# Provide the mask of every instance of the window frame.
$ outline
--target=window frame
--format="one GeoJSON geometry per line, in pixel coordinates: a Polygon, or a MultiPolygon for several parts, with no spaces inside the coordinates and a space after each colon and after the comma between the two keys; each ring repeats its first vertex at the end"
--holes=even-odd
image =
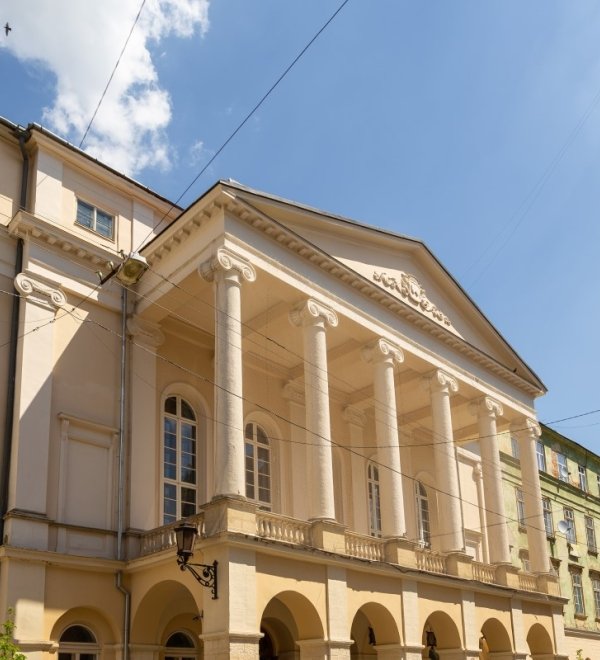
{"type": "MultiPolygon", "coordinates": [[[[59,637],[58,644],[57,659],[64,660],[81,660],[81,656],[93,656],[93,660],[98,660],[101,651],[97,636],[89,626],[78,623],[72,623],[63,630],[59,637]],[[63,641],[62,639],[68,631],[73,628],[81,628],[87,632],[93,638],[94,642],[77,642],[63,641]]],[[[85,660],[91,660],[89,657],[85,660]]]]}
{"type": "Polygon", "coordinates": [[[593,517],[588,515],[584,515],[586,534],[586,538],[588,553],[593,554],[598,554],[598,551],[596,537],[595,526],[593,517]]]}
{"type": "Polygon", "coordinates": [[[273,444],[269,435],[264,425],[254,420],[248,420],[244,426],[244,471],[245,495],[248,500],[256,503],[262,510],[273,511],[273,444]],[[261,473],[259,470],[260,459],[258,450],[266,451],[268,454],[267,466],[268,464],[268,474],[261,473]],[[268,480],[268,500],[261,499],[259,492],[265,488],[260,486],[260,477],[266,476],[268,480]],[[252,447],[253,484],[249,484],[248,479],[248,457],[248,446],[252,447]],[[263,443],[258,440],[258,434],[257,429],[261,429],[260,430],[268,442],[263,443]],[[252,437],[248,438],[248,427],[253,427],[252,437]],[[253,490],[253,496],[248,495],[250,486],[253,490]]]}
{"type": "Polygon", "coordinates": [[[511,454],[514,459],[520,460],[520,447],[518,438],[515,434],[510,436],[511,446],[511,454]]]}
{"type": "Polygon", "coordinates": [[[543,472],[547,472],[547,468],[545,452],[545,446],[541,440],[537,440],[536,445],[536,455],[538,470],[543,472]]]}
{"type": "Polygon", "coordinates": [[[564,506],[563,511],[564,519],[568,526],[568,528],[565,533],[566,541],[572,544],[577,544],[577,538],[575,522],[575,515],[574,510],[570,507],[564,506]]]}
{"type": "Polygon", "coordinates": [[[544,524],[547,538],[551,539],[555,538],[555,533],[553,519],[552,502],[550,497],[543,496],[542,499],[543,510],[544,524]]]}
{"type": "Polygon", "coordinates": [[[524,497],[522,489],[517,486],[515,488],[516,505],[517,513],[517,518],[518,524],[520,528],[526,528],[526,521],[525,508],[524,497]]]}
{"type": "Polygon", "coordinates": [[[417,480],[415,483],[415,503],[417,518],[417,527],[418,539],[422,547],[431,548],[431,513],[429,507],[429,499],[426,487],[422,482],[417,480]],[[423,513],[427,513],[425,522],[423,513]]]}
{"type": "Polygon", "coordinates": [[[183,630],[173,630],[164,642],[161,655],[161,660],[195,660],[198,656],[199,651],[194,641],[194,636],[183,630]],[[183,635],[190,644],[185,646],[168,645],[171,638],[178,634],[183,635]]]}
{"type": "Polygon", "coordinates": [[[588,488],[587,473],[585,465],[578,464],[578,480],[579,488],[584,492],[588,492],[588,488]]]}
{"type": "Polygon", "coordinates": [[[582,579],[582,571],[578,570],[570,569],[572,588],[573,602],[574,614],[581,617],[585,616],[585,600],[582,579]]]}
{"type": "Polygon", "coordinates": [[[199,468],[200,446],[200,430],[199,415],[195,406],[190,402],[188,397],[175,391],[170,393],[163,397],[161,409],[161,455],[160,459],[161,471],[161,524],[166,525],[196,514],[198,510],[200,490],[200,472],[199,468]],[[195,473],[195,483],[185,481],[181,478],[182,460],[182,454],[187,454],[191,452],[182,452],[183,438],[181,434],[181,428],[184,423],[195,428],[195,438],[190,438],[195,444],[195,448],[193,469],[195,473]],[[167,419],[175,422],[176,431],[175,436],[175,448],[167,447],[166,440],[166,423],[167,419]],[[175,478],[166,476],[166,457],[167,451],[175,452],[175,478]],[[194,420],[181,416],[182,402],[186,404],[194,414],[194,420]],[[184,502],[182,496],[183,487],[194,492],[194,503],[188,500],[184,502]],[[176,413],[167,412],[166,407],[169,400],[174,398],[176,402],[176,413]],[[166,513],[166,500],[175,501],[175,513],[166,513]],[[166,496],[167,485],[175,488],[175,498],[166,496]],[[184,509],[184,505],[193,506],[193,511],[189,512],[184,509]]]}
{"type": "Polygon", "coordinates": [[[106,239],[113,241],[115,240],[116,215],[112,214],[78,197],[76,199],[77,204],[75,220],[76,225],[106,239]],[[98,230],[98,213],[110,220],[110,235],[98,230]],[[88,208],[91,212],[91,224],[89,225],[80,221],[80,205],[88,208]]]}
{"type": "Polygon", "coordinates": [[[569,483],[569,479],[568,460],[566,455],[561,452],[556,452],[557,459],[558,479],[564,482],[569,483]]]}
{"type": "Polygon", "coordinates": [[[368,515],[369,535],[376,538],[382,538],[381,503],[381,486],[379,476],[379,466],[374,462],[369,460],[366,467],[367,485],[367,507],[368,515]]]}
{"type": "Polygon", "coordinates": [[[600,620],[600,574],[595,573],[590,575],[590,579],[591,583],[594,602],[595,612],[595,616],[596,620],[600,620]]]}

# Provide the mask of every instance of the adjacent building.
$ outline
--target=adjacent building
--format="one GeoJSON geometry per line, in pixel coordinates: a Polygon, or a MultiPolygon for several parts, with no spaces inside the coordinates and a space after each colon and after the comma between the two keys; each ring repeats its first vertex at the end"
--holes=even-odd
{"type": "Polygon", "coordinates": [[[266,658],[314,660],[326,658],[567,659],[563,606],[546,533],[538,457],[540,430],[533,405],[545,386],[422,242],[221,180],[186,209],[180,208],[34,125],[24,128],[0,122],[0,394],[3,435],[3,528],[0,552],[0,616],[15,608],[18,641],[32,659],[59,655],[59,660],[128,660],[266,658]],[[530,554],[516,552],[499,448],[504,435],[513,435],[519,448],[523,519],[518,541],[530,554]],[[183,518],[198,531],[192,559],[205,586],[176,562],[176,529],[183,518]]]}

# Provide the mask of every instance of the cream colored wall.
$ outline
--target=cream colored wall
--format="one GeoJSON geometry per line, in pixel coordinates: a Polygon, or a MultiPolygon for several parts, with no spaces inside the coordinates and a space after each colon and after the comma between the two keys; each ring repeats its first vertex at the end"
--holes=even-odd
{"type": "Polygon", "coordinates": [[[20,196],[20,190],[22,167],[22,159],[17,141],[13,138],[7,136],[5,127],[0,127],[0,226],[7,225],[19,208],[20,196]]]}

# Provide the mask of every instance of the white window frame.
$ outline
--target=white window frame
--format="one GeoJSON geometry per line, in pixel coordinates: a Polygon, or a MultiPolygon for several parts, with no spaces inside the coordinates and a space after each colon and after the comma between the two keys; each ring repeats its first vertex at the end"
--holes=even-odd
{"type": "Polygon", "coordinates": [[[100,647],[97,640],[98,639],[94,632],[87,626],[78,623],[74,623],[66,627],[61,634],[59,638],[59,646],[57,656],[57,660],[80,660],[82,655],[93,655],[96,660],[100,654],[100,647]],[[70,642],[60,641],[70,628],[83,628],[89,633],[94,640],[93,642],[70,642]],[[67,659],[65,656],[69,656],[67,659]]]}
{"type": "Polygon", "coordinates": [[[431,548],[431,520],[428,495],[426,488],[423,483],[419,481],[415,481],[415,502],[417,518],[417,526],[418,540],[420,544],[427,548],[431,548]]]}
{"type": "Polygon", "coordinates": [[[553,519],[552,504],[552,500],[548,497],[542,497],[543,510],[544,522],[546,534],[547,538],[554,538],[555,536],[553,519]]]}
{"type": "Polygon", "coordinates": [[[163,648],[162,660],[194,660],[198,655],[198,650],[194,642],[193,636],[185,631],[181,630],[176,630],[169,634],[163,648]],[[189,643],[189,646],[169,646],[169,640],[176,634],[180,634],[186,637],[189,643]]]}
{"type": "Polygon", "coordinates": [[[546,472],[546,467],[545,446],[539,439],[536,443],[536,453],[538,469],[539,471],[546,472]]]}
{"type": "Polygon", "coordinates": [[[568,460],[565,454],[560,452],[556,452],[557,459],[558,473],[558,479],[564,482],[569,483],[569,479],[568,460]]]}
{"type": "Polygon", "coordinates": [[[565,534],[566,538],[569,543],[573,544],[577,543],[577,539],[575,523],[575,517],[574,510],[569,507],[564,507],[563,510],[564,515],[564,519],[567,524],[567,530],[565,534]]]}
{"type": "Polygon", "coordinates": [[[589,577],[591,577],[592,588],[594,601],[595,611],[595,617],[597,620],[600,619],[600,575],[594,574],[589,577]]]}
{"type": "Polygon", "coordinates": [[[586,537],[588,553],[597,554],[598,550],[597,546],[595,528],[594,520],[591,516],[585,515],[584,518],[585,521],[586,537]]]}
{"type": "Polygon", "coordinates": [[[77,207],[75,223],[79,226],[107,239],[114,240],[115,228],[115,215],[109,213],[82,199],[77,198],[77,207]],[[110,234],[108,234],[103,231],[98,230],[98,214],[100,214],[110,221],[110,234]],[[91,213],[91,225],[80,221],[80,205],[83,207],[87,207],[91,213]]]}
{"type": "Polygon", "coordinates": [[[198,505],[200,474],[199,469],[200,429],[198,412],[188,398],[178,393],[174,392],[164,397],[161,410],[161,432],[162,436],[161,449],[161,516],[162,524],[168,524],[194,514],[198,511],[198,505]],[[183,451],[183,440],[192,439],[195,444],[194,460],[193,469],[195,473],[195,479],[193,483],[182,479],[183,462],[185,457],[192,452],[183,451]],[[166,441],[166,430],[167,420],[175,423],[175,447],[168,447],[166,441]],[[175,464],[169,461],[168,465],[175,465],[175,476],[166,476],[167,464],[166,457],[169,451],[172,458],[174,452],[175,464]],[[182,402],[188,406],[194,415],[194,420],[181,416],[182,402]],[[195,431],[195,438],[187,438],[182,435],[182,429],[186,426],[193,427],[195,431]],[[176,413],[171,413],[166,411],[167,402],[171,399],[176,399],[176,413]],[[182,495],[183,488],[194,492],[194,500],[192,503],[189,498],[184,501],[182,495]],[[175,512],[167,512],[165,504],[167,500],[175,501],[175,512]],[[167,497],[167,487],[175,490],[175,497],[167,497]]]}
{"type": "Polygon", "coordinates": [[[512,434],[510,438],[511,442],[511,453],[514,459],[520,460],[520,451],[519,442],[517,436],[513,435],[512,434]]]}
{"type": "Polygon", "coordinates": [[[251,420],[245,423],[244,432],[245,492],[247,499],[258,504],[261,509],[272,510],[273,496],[273,476],[272,445],[271,440],[264,426],[255,421],[251,420]],[[261,464],[264,468],[264,458],[265,452],[268,472],[261,471],[261,464]],[[259,441],[261,432],[267,443],[259,441]],[[251,471],[253,479],[251,484],[248,478],[251,471]]]}
{"type": "Polygon", "coordinates": [[[574,615],[585,616],[585,602],[582,581],[582,573],[578,570],[570,570],[571,575],[573,598],[574,615]]]}
{"type": "Polygon", "coordinates": [[[587,474],[586,469],[584,465],[578,465],[578,473],[579,487],[582,491],[587,492],[588,490],[587,474]]]}
{"type": "Polygon", "coordinates": [[[517,512],[517,518],[519,527],[526,527],[526,522],[525,509],[523,491],[519,487],[515,487],[515,492],[517,512]]]}
{"type": "Polygon", "coordinates": [[[381,495],[379,475],[379,466],[372,461],[368,461],[367,466],[367,502],[368,512],[369,534],[374,537],[381,538],[382,534],[381,511],[381,495]]]}

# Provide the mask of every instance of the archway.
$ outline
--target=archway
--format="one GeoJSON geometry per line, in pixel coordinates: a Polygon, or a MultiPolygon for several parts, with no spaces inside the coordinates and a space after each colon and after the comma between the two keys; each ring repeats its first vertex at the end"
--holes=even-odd
{"type": "Polygon", "coordinates": [[[383,606],[377,603],[371,602],[363,605],[355,614],[351,628],[351,638],[353,642],[350,651],[352,660],[361,660],[377,657],[377,646],[400,644],[400,637],[396,623],[391,613],[383,606]]]}
{"type": "Polygon", "coordinates": [[[480,647],[481,651],[480,660],[491,660],[491,658],[512,658],[512,646],[510,636],[505,627],[497,618],[491,618],[486,620],[481,629],[480,647]]]}
{"type": "Polygon", "coordinates": [[[553,646],[551,638],[546,629],[540,623],[536,623],[529,629],[526,640],[529,647],[532,660],[544,659],[551,656],[553,653],[553,646]]]}
{"type": "Polygon", "coordinates": [[[324,639],[324,628],[317,612],[312,603],[304,596],[296,592],[286,591],[278,594],[269,601],[263,612],[260,626],[263,637],[259,643],[259,654],[260,660],[299,660],[300,656],[297,643],[306,640],[316,641],[324,639]]]}
{"type": "Polygon", "coordinates": [[[435,648],[435,652],[442,651],[444,659],[452,660],[463,657],[462,652],[462,645],[459,631],[454,621],[447,613],[440,611],[435,611],[429,615],[425,623],[422,634],[422,643],[424,647],[422,658],[436,657],[430,651],[435,648]]]}

